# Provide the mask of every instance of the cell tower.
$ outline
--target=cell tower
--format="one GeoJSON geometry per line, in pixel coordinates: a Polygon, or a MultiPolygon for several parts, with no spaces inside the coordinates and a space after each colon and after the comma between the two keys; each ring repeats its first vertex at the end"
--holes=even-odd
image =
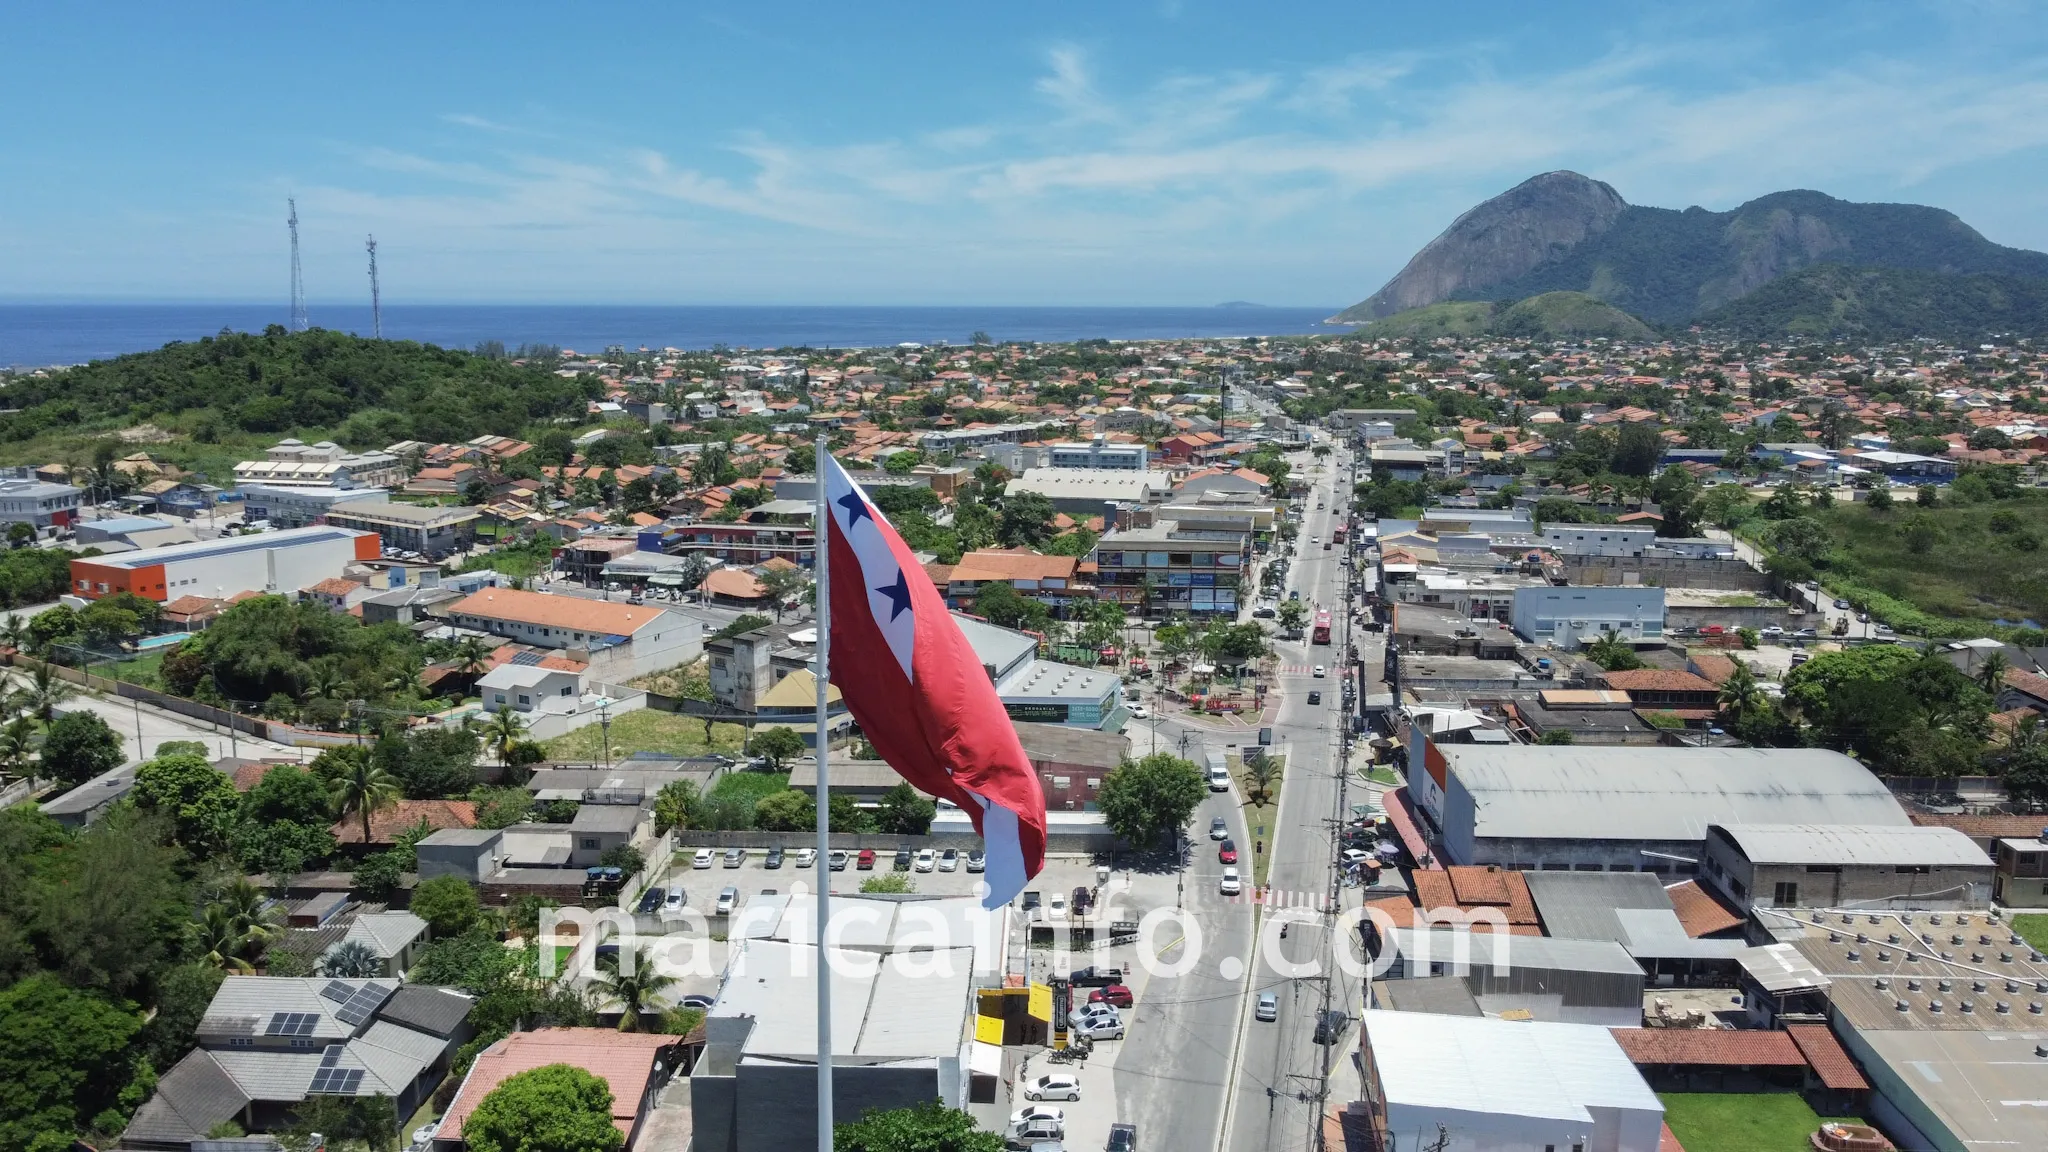
{"type": "Polygon", "coordinates": [[[377,245],[373,235],[367,238],[367,247],[369,262],[368,271],[372,289],[373,337],[381,340],[381,308],[376,255],[377,245]]]}
{"type": "Polygon", "coordinates": [[[304,331],[309,327],[303,287],[295,197],[287,200],[290,208],[288,220],[291,252],[290,315],[290,328],[295,331],[304,331]]]}

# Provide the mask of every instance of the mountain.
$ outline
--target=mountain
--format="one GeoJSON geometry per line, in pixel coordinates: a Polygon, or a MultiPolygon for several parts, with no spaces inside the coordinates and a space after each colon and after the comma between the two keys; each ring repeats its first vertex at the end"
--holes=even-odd
{"type": "Polygon", "coordinates": [[[1843,337],[1885,340],[1921,336],[1967,344],[1993,335],[2048,336],[2048,278],[1979,273],[1966,274],[1824,264],[1782,276],[1698,318],[1700,326],[1748,340],[1786,336],[1843,337]]]}
{"type": "Polygon", "coordinates": [[[1336,322],[1361,322],[1456,298],[1504,298],[1483,295],[1492,285],[1524,275],[1608,230],[1630,207],[1610,185],[1570,172],[1558,171],[1537,176],[1463,213],[1448,229],[1415,255],[1404,269],[1369,299],[1337,315],[1336,322]]]}
{"type": "Polygon", "coordinates": [[[1718,214],[1698,207],[1676,210],[1627,205],[1609,186],[1574,173],[1556,172],[1539,176],[1468,211],[1421,251],[1380,292],[1336,317],[1352,323],[1447,300],[1513,300],[1556,291],[1581,291],[1654,323],[1690,322],[1791,272],[1821,264],[1918,270],[1932,273],[2048,277],[2048,255],[1994,244],[1948,211],[1919,205],[1851,203],[1812,191],[1779,191],[1718,214]]]}
{"type": "Polygon", "coordinates": [[[1372,339],[1407,337],[1427,340],[1442,336],[1460,337],[1487,334],[1545,339],[1605,337],[1621,339],[1649,339],[1655,334],[1650,327],[1631,315],[1581,292],[1550,292],[1512,303],[1484,301],[1450,301],[1404,311],[1366,324],[1358,333],[1372,339]]]}

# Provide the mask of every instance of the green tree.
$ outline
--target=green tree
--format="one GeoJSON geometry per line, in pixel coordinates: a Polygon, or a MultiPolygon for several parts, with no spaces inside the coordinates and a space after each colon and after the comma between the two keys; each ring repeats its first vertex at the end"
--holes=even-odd
{"type": "Polygon", "coordinates": [[[220,969],[245,974],[254,971],[255,962],[283,931],[283,908],[245,877],[237,877],[216,889],[201,908],[200,944],[207,962],[220,969]]]}
{"type": "Polygon", "coordinates": [[[119,767],[126,759],[122,740],[97,713],[81,711],[65,715],[49,725],[42,742],[40,756],[41,774],[71,786],[76,786],[119,767]]]}
{"type": "Polygon", "coordinates": [[[500,707],[491,714],[483,729],[483,740],[501,764],[506,763],[511,748],[526,737],[527,725],[516,709],[509,707],[500,707]]]}
{"type": "Polygon", "coordinates": [[[464,1125],[463,1138],[474,1152],[615,1152],[625,1140],[611,1120],[613,1096],[605,1081],[585,1070],[566,1064],[553,1064],[509,1076],[479,1102],[464,1125]]]}
{"type": "Polygon", "coordinates": [[[1140,848],[1154,846],[1170,833],[1178,833],[1208,794],[1206,776],[1193,762],[1161,752],[1141,759],[1126,760],[1104,778],[1097,797],[1098,807],[1111,830],[1130,843],[1140,848]]]}
{"type": "Polygon", "coordinates": [[[875,813],[876,822],[881,832],[897,835],[925,835],[936,814],[936,803],[918,792],[906,782],[900,782],[882,795],[875,813]]]}
{"type": "Polygon", "coordinates": [[[115,1003],[91,992],[69,988],[51,974],[37,974],[0,991],[0,1087],[0,1148],[61,1152],[75,1135],[86,1131],[101,1112],[115,1103],[118,1093],[134,1073],[129,1043],[143,1027],[140,1016],[127,1005],[115,1003]]]}
{"type": "MultiPolygon", "coordinates": [[[[77,689],[59,676],[49,664],[42,664],[35,668],[26,685],[15,693],[12,703],[20,710],[47,727],[56,721],[56,709],[77,695],[77,689]]],[[[47,612],[35,618],[40,620],[47,612]]]]}
{"type": "Polygon", "coordinates": [[[652,950],[641,950],[629,966],[615,956],[601,959],[589,984],[599,1003],[617,1007],[620,1012],[618,1031],[640,1031],[648,1015],[659,1011],[659,997],[676,983],[675,977],[658,972],[652,950]]]}
{"type": "Polygon", "coordinates": [[[1939,502],[1939,494],[1937,488],[1933,485],[1923,485],[1916,488],[1915,503],[1924,508],[1929,508],[1937,506],[1939,502]]]}
{"type": "Polygon", "coordinates": [[[809,576],[803,569],[771,567],[763,570],[756,578],[770,599],[777,621],[781,619],[788,601],[802,593],[812,583],[809,576]]]}
{"type": "Polygon", "coordinates": [[[1276,617],[1279,624],[1290,632],[1299,630],[1304,627],[1308,616],[1308,604],[1300,599],[1289,599],[1281,602],[1276,611],[1276,617]]]}
{"type": "Polygon", "coordinates": [[[1628,476],[1650,476],[1662,454],[1662,442],[1655,428],[1646,422],[1632,422],[1623,425],[1616,438],[1612,466],[1614,472],[1628,476]]]}
{"type": "Polygon", "coordinates": [[[1644,667],[1632,644],[1612,632],[1603,632],[1600,638],[1585,647],[1585,656],[1606,671],[1623,671],[1639,669],[1644,667]]]}
{"type": "Polygon", "coordinates": [[[177,842],[200,855],[224,843],[242,801],[226,776],[203,758],[190,755],[159,756],[137,768],[133,797],[140,808],[161,813],[171,820],[177,842]]]}
{"type": "Polygon", "coordinates": [[[1559,728],[1544,732],[1538,741],[1539,745],[1552,746],[1568,746],[1574,743],[1573,733],[1565,729],[1559,728]]]}
{"type": "Polygon", "coordinates": [[[325,774],[334,811],[339,818],[354,814],[360,819],[363,844],[368,845],[374,842],[370,820],[375,812],[396,803],[403,790],[396,777],[358,749],[335,749],[323,754],[318,760],[326,762],[325,774]]]}
{"type": "Polygon", "coordinates": [[[1888,487],[1876,487],[1870,491],[1865,501],[1866,506],[1872,513],[1885,513],[1891,511],[1894,506],[1894,499],[1888,487]]]}
{"type": "Polygon", "coordinates": [[[414,890],[410,910],[426,922],[436,939],[459,936],[477,924],[482,913],[476,891],[463,877],[448,875],[420,881],[414,890]]]}
{"type": "Polygon", "coordinates": [[[1051,622],[1050,611],[1038,600],[1019,595],[1009,583],[1000,581],[984,582],[979,589],[974,604],[975,614],[1000,627],[1043,633],[1047,631],[1051,622]]]}
{"type": "Polygon", "coordinates": [[[1742,660],[1735,660],[1733,671],[1720,687],[1717,699],[1719,713],[1729,727],[1733,727],[1751,717],[1761,714],[1770,707],[1770,700],[1764,693],[1750,665],[1742,660]]]}
{"type": "Polygon", "coordinates": [[[892,872],[878,873],[862,878],[858,891],[867,894],[907,894],[915,892],[915,884],[909,873],[892,872]]]}
{"type": "Polygon", "coordinates": [[[695,827],[702,805],[702,798],[696,783],[686,780],[676,780],[665,784],[657,794],[652,807],[656,820],[656,834],[662,836],[672,829],[689,829],[695,827]]]}
{"type": "Polygon", "coordinates": [[[947,1107],[935,1101],[926,1101],[913,1107],[865,1112],[858,1121],[836,1125],[833,1136],[833,1152],[1003,1152],[1003,1136],[981,1129],[967,1112],[947,1107]]]}
{"type": "Polygon", "coordinates": [[[749,743],[750,750],[753,754],[768,759],[770,770],[779,771],[787,763],[806,753],[807,746],[802,736],[792,728],[781,726],[758,728],[749,743]]]}
{"type": "Polygon", "coordinates": [[[1051,500],[1040,493],[1020,492],[1003,498],[997,526],[997,540],[1005,547],[1040,547],[1053,536],[1056,510],[1051,500]]]}
{"type": "Polygon", "coordinates": [[[796,789],[787,789],[764,796],[756,802],[754,810],[754,823],[757,828],[768,831],[805,831],[815,827],[816,815],[814,802],[810,796],[796,789]]]}
{"type": "Polygon", "coordinates": [[[330,817],[330,799],[325,784],[311,771],[296,765],[283,764],[268,768],[255,786],[242,797],[241,813],[242,819],[266,823],[284,821],[305,824],[324,824],[330,817]]]}

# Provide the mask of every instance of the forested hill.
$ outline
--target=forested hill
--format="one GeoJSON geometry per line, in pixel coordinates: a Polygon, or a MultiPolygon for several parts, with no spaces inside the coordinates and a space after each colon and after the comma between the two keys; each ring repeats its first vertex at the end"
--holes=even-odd
{"type": "Polygon", "coordinates": [[[1986,274],[1957,275],[1919,270],[1826,265],[1814,266],[1775,280],[1699,319],[1702,328],[1746,339],[1772,339],[1784,337],[1837,337],[1885,341],[1921,337],[1968,343],[1997,336],[2048,337],[2048,278],[1986,274]]]}
{"type": "Polygon", "coordinates": [[[23,441],[48,431],[109,429],[149,422],[174,426],[205,441],[210,430],[273,433],[296,428],[330,428],[341,443],[380,445],[406,439],[445,443],[488,434],[518,435],[533,421],[583,413],[585,401],[599,394],[594,379],[564,379],[543,367],[410,342],[377,340],[318,329],[292,334],[275,325],[262,334],[227,333],[34,377],[16,378],[0,395],[10,413],[0,416],[0,440],[23,441]]]}

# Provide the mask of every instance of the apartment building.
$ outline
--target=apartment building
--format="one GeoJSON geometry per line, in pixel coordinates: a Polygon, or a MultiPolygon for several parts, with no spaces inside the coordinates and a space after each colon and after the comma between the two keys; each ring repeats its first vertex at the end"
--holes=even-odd
{"type": "Polygon", "coordinates": [[[1179,612],[1197,616],[1234,616],[1238,607],[1240,582],[1250,547],[1251,531],[1210,522],[1200,524],[1162,519],[1149,526],[1114,530],[1101,537],[1092,556],[1097,570],[1097,598],[1121,604],[1125,610],[1156,618],[1179,612]]]}
{"type": "Polygon", "coordinates": [[[332,486],[341,488],[396,487],[406,479],[403,459],[387,450],[351,454],[330,440],[308,445],[296,439],[286,439],[269,449],[264,459],[239,463],[234,467],[237,484],[332,486]]]}
{"type": "Polygon", "coordinates": [[[338,526],[377,533],[387,550],[410,552],[437,559],[468,549],[475,542],[475,526],[481,512],[474,507],[401,504],[375,501],[349,503],[328,513],[327,522],[338,526]]]}

